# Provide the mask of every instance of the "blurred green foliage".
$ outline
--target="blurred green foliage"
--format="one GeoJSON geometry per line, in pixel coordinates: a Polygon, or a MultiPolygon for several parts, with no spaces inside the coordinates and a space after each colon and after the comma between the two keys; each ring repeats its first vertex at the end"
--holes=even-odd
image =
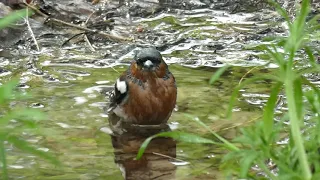
{"type": "MultiPolygon", "coordinates": [[[[18,80],[13,80],[0,86],[0,148],[0,156],[2,173],[0,177],[5,180],[8,179],[7,158],[6,148],[8,144],[11,144],[22,151],[30,153],[48,160],[54,164],[59,164],[59,161],[50,153],[39,150],[28,142],[19,137],[19,135],[26,130],[33,130],[35,133],[39,131],[40,127],[38,125],[38,121],[45,119],[45,115],[41,111],[34,109],[28,108],[16,109],[12,109],[9,107],[11,102],[19,100],[25,98],[30,98],[27,95],[19,93],[17,90],[18,80]]],[[[0,30],[9,26],[13,23],[21,19],[27,15],[25,9],[21,10],[15,11],[0,20],[0,30]]]]}
{"type": "Polygon", "coordinates": [[[32,130],[35,132],[39,131],[38,121],[45,119],[45,115],[41,111],[34,109],[29,108],[17,109],[13,109],[9,108],[9,103],[26,97],[26,95],[16,92],[18,81],[11,81],[6,83],[0,87],[0,105],[1,109],[0,120],[0,157],[2,165],[2,179],[8,179],[7,167],[6,156],[6,144],[10,143],[11,144],[22,151],[30,153],[48,160],[55,164],[59,164],[58,160],[50,153],[39,150],[26,141],[19,137],[17,134],[20,134],[26,130],[32,130]],[[14,125],[12,125],[12,120],[14,120],[14,125]]]}
{"type": "Polygon", "coordinates": [[[22,9],[22,10],[13,11],[13,12],[6,16],[2,18],[0,18],[0,30],[4,28],[8,27],[13,23],[17,21],[23,19],[21,18],[28,16],[26,15],[30,16],[33,12],[29,10],[28,12],[26,9],[22,9]]]}
{"type": "MultiPolygon", "coordinates": [[[[224,158],[221,168],[225,171],[225,175],[231,179],[235,176],[242,179],[296,179],[307,180],[320,178],[320,115],[320,91],[318,87],[305,77],[306,74],[314,73],[320,75],[320,66],[316,61],[314,55],[317,51],[308,46],[310,42],[320,40],[319,33],[319,14],[308,21],[307,20],[310,10],[310,2],[307,0],[303,0],[297,10],[297,15],[294,20],[291,20],[285,10],[281,8],[279,4],[271,2],[280,14],[285,19],[288,26],[289,36],[276,38],[267,45],[261,45],[260,49],[264,50],[270,59],[270,63],[274,63],[279,67],[273,75],[252,77],[244,80],[234,89],[226,116],[230,118],[240,90],[249,84],[255,83],[256,81],[268,79],[272,82],[273,86],[270,92],[270,96],[264,108],[264,112],[262,118],[255,123],[247,127],[242,129],[241,134],[238,138],[234,139],[232,143],[221,137],[204,124],[197,117],[190,117],[190,119],[196,120],[199,124],[213,134],[220,142],[210,142],[210,139],[204,139],[195,135],[191,135],[175,131],[166,134],[162,133],[151,137],[144,142],[138,154],[139,159],[152,138],[167,136],[181,141],[195,143],[207,143],[225,147],[229,152],[224,158]],[[284,96],[288,107],[288,112],[276,117],[275,112],[278,102],[284,96]],[[297,51],[306,53],[306,57],[301,64],[296,62],[297,51]],[[279,143],[285,137],[289,138],[288,143],[279,143]],[[285,121],[289,122],[289,126],[285,126],[285,121]],[[251,168],[255,166],[255,171],[251,168]],[[276,121],[276,118],[281,119],[276,121]]],[[[210,83],[214,83],[227,68],[225,67],[216,72],[211,78],[210,83]]]]}

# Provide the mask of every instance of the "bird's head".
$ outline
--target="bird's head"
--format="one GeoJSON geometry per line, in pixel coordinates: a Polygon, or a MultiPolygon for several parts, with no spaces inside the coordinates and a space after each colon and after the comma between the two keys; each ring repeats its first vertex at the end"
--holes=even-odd
{"type": "Polygon", "coordinates": [[[162,57],[159,51],[154,48],[150,47],[152,48],[146,48],[141,50],[135,55],[134,59],[136,62],[138,70],[139,69],[143,71],[155,71],[159,66],[162,62],[162,57]]]}

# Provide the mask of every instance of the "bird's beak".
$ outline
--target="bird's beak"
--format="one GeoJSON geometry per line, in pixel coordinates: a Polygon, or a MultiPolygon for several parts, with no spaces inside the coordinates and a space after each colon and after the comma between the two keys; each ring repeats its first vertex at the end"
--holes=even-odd
{"type": "Polygon", "coordinates": [[[149,60],[148,60],[144,62],[143,67],[144,70],[152,70],[154,66],[154,64],[149,60]]]}
{"type": "Polygon", "coordinates": [[[144,62],[144,66],[146,67],[150,67],[154,65],[153,64],[150,60],[146,60],[148,61],[144,62]]]}

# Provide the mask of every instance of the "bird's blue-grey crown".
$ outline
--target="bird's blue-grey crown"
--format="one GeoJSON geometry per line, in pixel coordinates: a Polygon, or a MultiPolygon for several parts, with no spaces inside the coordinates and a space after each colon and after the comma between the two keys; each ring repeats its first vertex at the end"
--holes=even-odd
{"type": "Polygon", "coordinates": [[[160,64],[162,59],[162,56],[158,50],[152,47],[148,48],[146,48],[142,49],[136,53],[135,57],[134,58],[138,65],[145,67],[152,67],[156,66],[160,64]]]}

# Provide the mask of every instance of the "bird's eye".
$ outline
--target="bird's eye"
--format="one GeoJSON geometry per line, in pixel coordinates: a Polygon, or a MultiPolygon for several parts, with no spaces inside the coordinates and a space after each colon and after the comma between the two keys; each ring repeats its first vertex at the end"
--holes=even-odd
{"type": "Polygon", "coordinates": [[[136,63],[139,65],[142,65],[143,64],[141,59],[137,59],[136,63]]]}

